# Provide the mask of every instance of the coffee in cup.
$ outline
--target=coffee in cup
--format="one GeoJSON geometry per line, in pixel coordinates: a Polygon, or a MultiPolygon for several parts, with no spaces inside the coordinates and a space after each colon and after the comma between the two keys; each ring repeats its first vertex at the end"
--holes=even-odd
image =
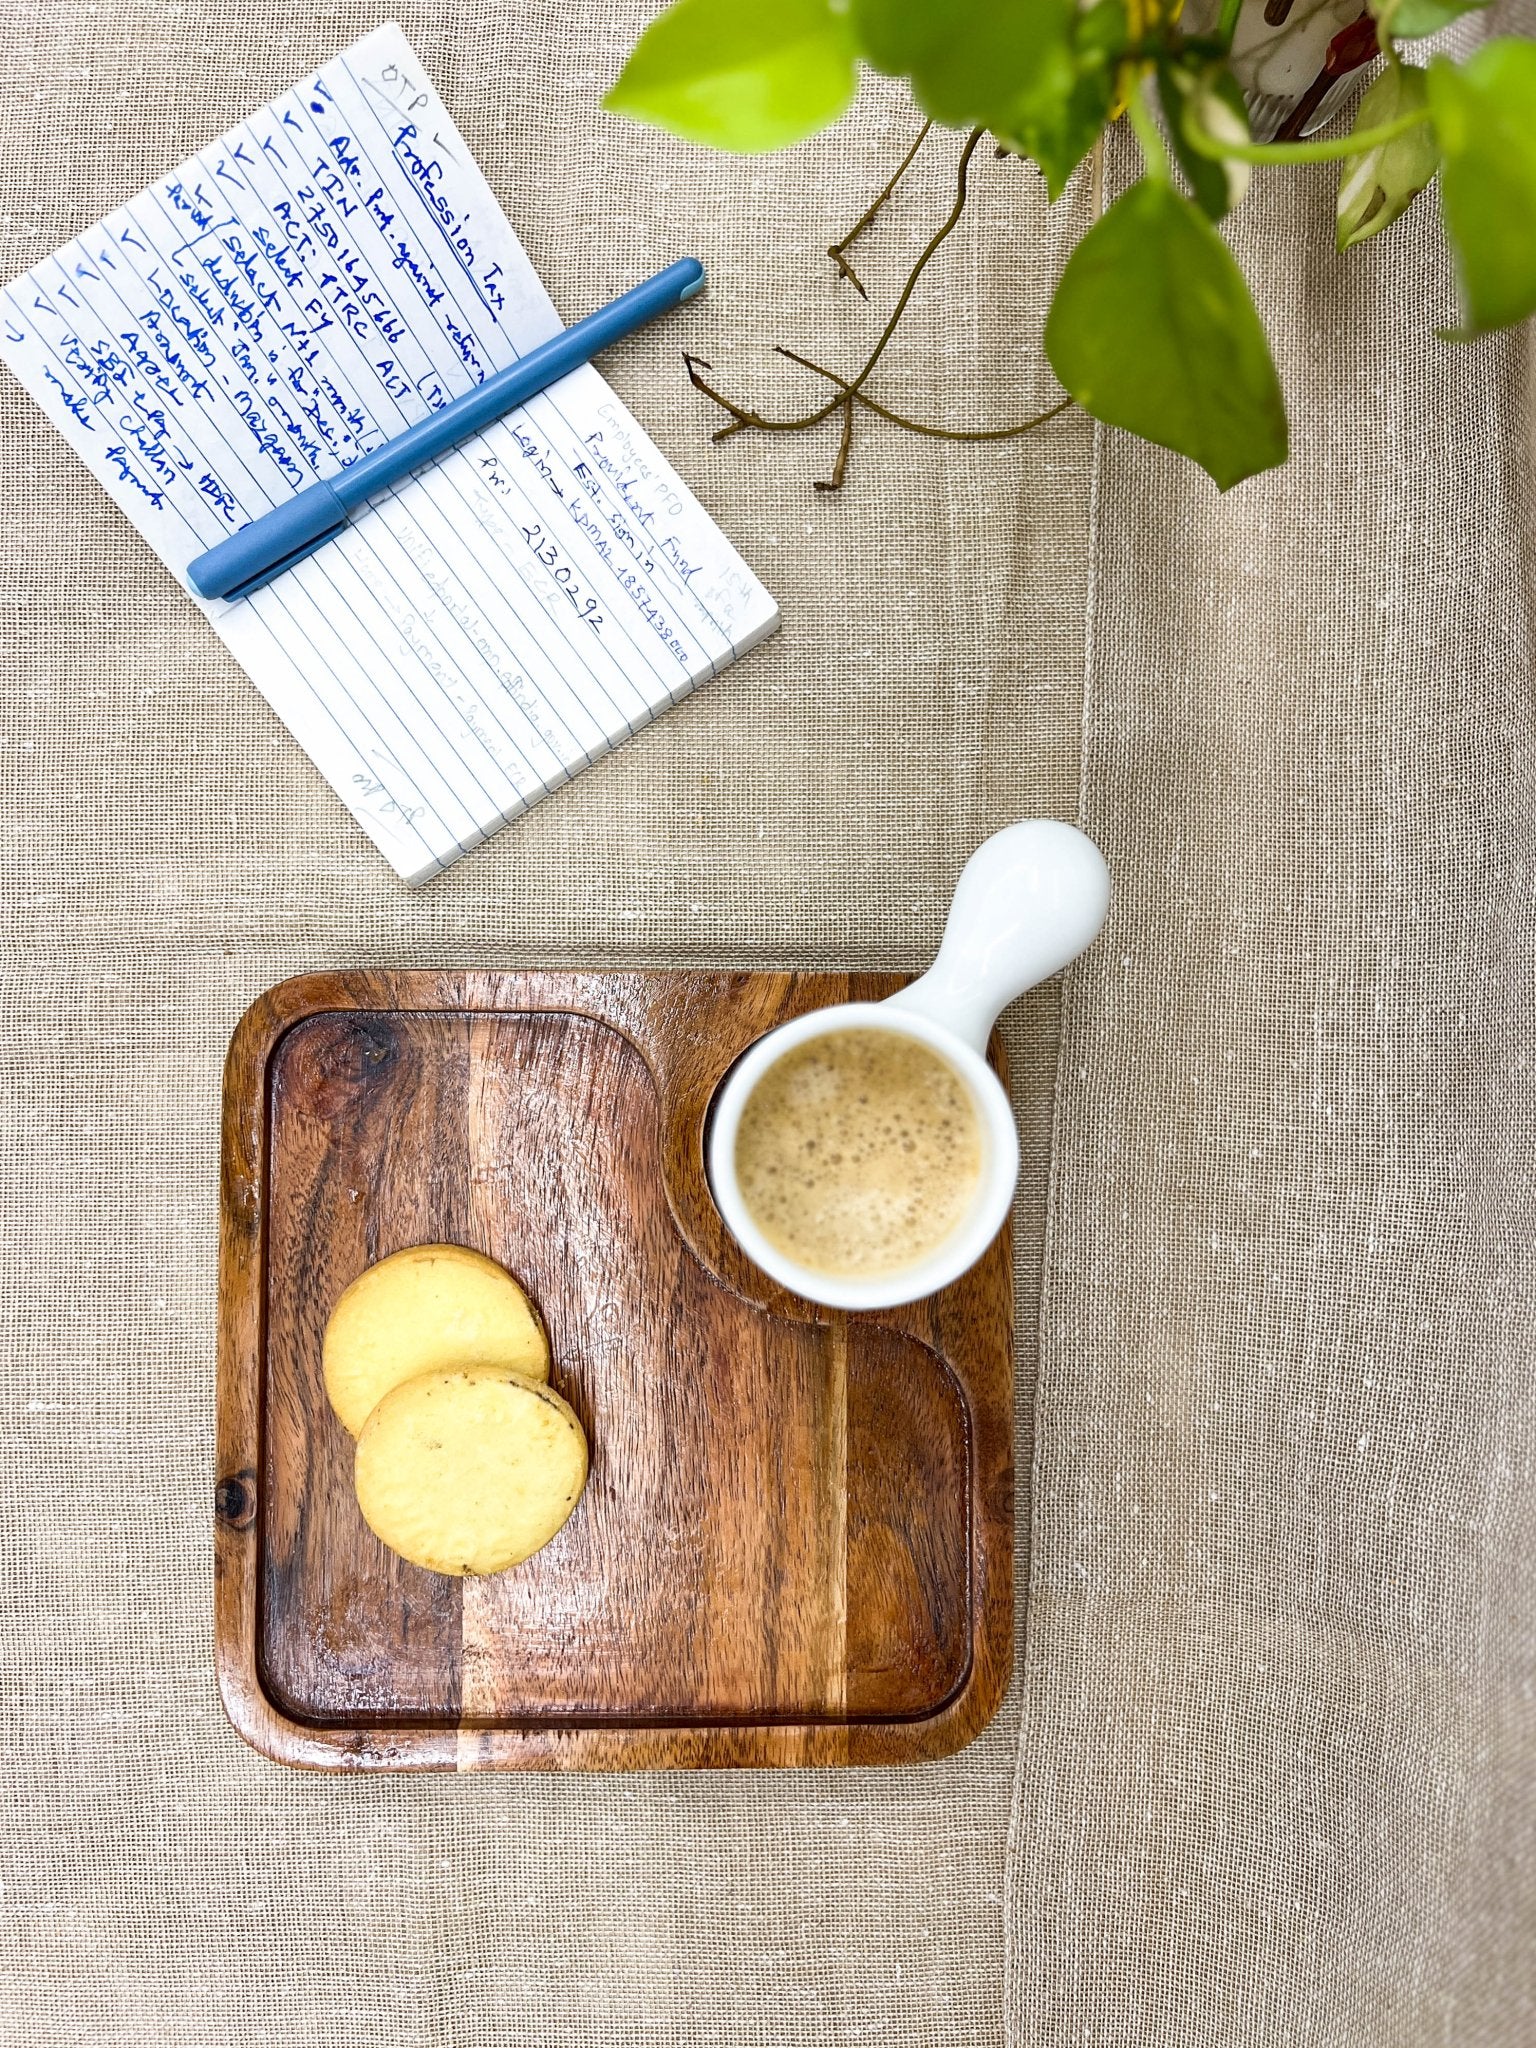
{"type": "Polygon", "coordinates": [[[959,878],[938,957],[925,975],[881,1002],[843,1002],[795,1016],[758,1039],[738,1060],[716,1094],[703,1140],[709,1185],[723,1221],[741,1249],[780,1287],[829,1308],[866,1313],[913,1302],[946,1288],[986,1253],[1006,1221],[1018,1174],[1019,1144],[1009,1096],[985,1055],[992,1026],[1003,1005],[1074,958],[1097,934],[1108,903],[1108,877],[1101,854],[1083,834],[1055,820],[1029,820],[1008,827],[977,848],[959,878]]]}
{"type": "Polygon", "coordinates": [[[852,1279],[874,1278],[913,1266],[938,1251],[970,1215],[982,1181],[984,1133],[966,1080],[943,1054],[901,1030],[865,1027],[837,1030],[814,1037],[784,1053],[758,1080],[741,1113],[735,1144],[735,1176],[747,1210],[766,1240],[790,1260],[817,1273],[852,1279]]]}

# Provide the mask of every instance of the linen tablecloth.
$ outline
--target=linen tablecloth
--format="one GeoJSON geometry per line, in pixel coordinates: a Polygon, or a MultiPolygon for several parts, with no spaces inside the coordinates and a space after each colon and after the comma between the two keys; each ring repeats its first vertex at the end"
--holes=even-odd
{"type": "MultiPolygon", "coordinates": [[[[1234,232],[1273,331],[1296,430],[1293,463],[1221,500],[1197,473],[1072,415],[1001,450],[862,433],[842,495],[815,494],[835,441],[710,441],[671,326],[632,341],[604,367],[783,604],[781,635],[422,892],[398,885],[145,548],[7,378],[3,694],[3,1566],[0,1701],[0,2039],[39,2048],[99,2038],[166,2048],[544,2048],[800,2044],[1520,2044],[1536,2038],[1536,1516],[1532,1472],[1533,803],[1525,361],[1518,336],[1454,350],[1431,339],[1452,292],[1428,208],[1344,262],[1329,251],[1326,175],[1269,180],[1234,232]],[[1110,856],[1117,897],[1100,946],[1008,1020],[1026,1161],[1019,1219],[1019,1669],[998,1720],[961,1756],[913,1771],[353,1780],[285,1773],[241,1747],[217,1707],[209,1647],[218,1069],[239,1011],[274,979],[335,964],[922,964],[965,854],[992,828],[1033,812],[1080,818],[1110,856]]],[[[867,308],[819,255],[876,191],[916,128],[898,94],[873,83],[847,125],[780,158],[727,161],[600,115],[597,101],[648,10],[470,3],[397,10],[567,318],[687,250],[711,267],[685,342],[744,394],[799,396],[776,339],[852,363],[948,199],[956,147],[936,139],[863,254],[867,308]]],[[[378,7],[103,2],[0,13],[6,274],[21,270],[381,17],[378,7]]],[[[987,425],[1051,402],[1037,337],[1052,279],[1095,202],[1085,175],[1052,213],[1029,169],[978,158],[973,209],[892,350],[882,389],[900,411],[987,425]]]]}

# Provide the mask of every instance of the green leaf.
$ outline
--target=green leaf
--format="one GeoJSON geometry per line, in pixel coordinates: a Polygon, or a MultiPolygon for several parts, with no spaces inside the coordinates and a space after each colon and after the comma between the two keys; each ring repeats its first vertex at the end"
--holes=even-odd
{"type": "Polygon", "coordinates": [[[1129,34],[1123,0],[1096,0],[1096,4],[1073,16],[1061,40],[1043,54],[1030,81],[1003,119],[990,124],[1002,147],[1035,160],[1043,175],[1051,202],[1057,200],[1107,120],[1114,100],[1116,66],[1129,34]]]}
{"type": "Polygon", "coordinates": [[[1427,73],[1428,101],[1443,159],[1440,194],[1443,217],[1454,249],[1464,311],[1463,338],[1515,323],[1536,310],[1536,44],[1520,37],[1491,40],[1461,67],[1437,57],[1427,73]]]}
{"type": "Polygon", "coordinates": [[[1192,458],[1223,488],[1286,460],[1287,430],[1283,399],[1265,337],[1240,271],[1220,237],[1196,206],[1161,180],[1142,179],[1115,203],[1074,249],[1058,285],[1045,326],[1045,350],[1060,381],[1089,414],[1192,458]]]}
{"type": "Polygon", "coordinates": [[[943,0],[851,0],[850,17],[858,50],[875,69],[891,75],[910,75],[945,38],[953,25],[945,18],[960,13],[959,5],[946,6],[943,0]]]}
{"type": "Polygon", "coordinates": [[[997,141],[1005,148],[1034,160],[1043,174],[1051,202],[1058,199],[1107,119],[1115,90],[1112,69],[1098,65],[1076,70],[1064,50],[1045,65],[1038,89],[1024,96],[1011,110],[1007,122],[996,127],[997,141]]]}
{"type": "Polygon", "coordinates": [[[1076,0],[851,0],[850,18],[860,51],[877,70],[909,77],[917,103],[934,119],[953,126],[1008,127],[1010,111],[1039,80],[1053,56],[1067,47],[1076,12],[1076,0]]]}
{"type": "Polygon", "coordinates": [[[1126,0],[1094,0],[1094,4],[1086,7],[1076,15],[1073,25],[1073,42],[1080,64],[1098,63],[1115,67],[1133,39],[1126,0]]]}
{"type": "MultiPolygon", "coordinates": [[[[1394,140],[1342,163],[1338,190],[1336,240],[1341,251],[1372,237],[1401,215],[1416,195],[1431,181],[1439,164],[1439,151],[1433,128],[1427,121],[1394,140]]],[[[1426,73],[1417,67],[1389,67],[1360,100],[1353,131],[1362,132],[1428,106],[1426,73]]]]}
{"type": "Polygon", "coordinates": [[[1246,104],[1237,80],[1223,64],[1196,69],[1166,61],[1158,67],[1159,95],[1175,156],[1198,204],[1210,219],[1219,220],[1245,197],[1252,167],[1234,160],[1218,161],[1195,150],[1187,141],[1186,124],[1191,123],[1218,140],[1245,143],[1251,140],[1246,104]]]}
{"type": "Polygon", "coordinates": [[[835,121],[851,103],[857,81],[848,18],[824,0],[774,0],[771,6],[753,6],[746,0],[677,0],[644,33],[603,104],[606,109],[665,129],[688,140],[746,153],[784,147],[835,121]]]}
{"type": "Polygon", "coordinates": [[[1478,10],[1488,5],[1490,0],[1373,0],[1370,10],[1377,22],[1384,38],[1417,39],[1437,33],[1468,12],[1478,10]]]}

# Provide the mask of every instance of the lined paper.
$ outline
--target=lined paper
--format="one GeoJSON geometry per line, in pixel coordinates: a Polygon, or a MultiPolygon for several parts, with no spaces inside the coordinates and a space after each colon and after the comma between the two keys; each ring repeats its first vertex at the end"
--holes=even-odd
{"type": "Polygon", "coordinates": [[[317,478],[330,476],[559,331],[556,310],[398,25],[386,23],[0,293],[0,353],[183,586],[376,845],[407,882],[422,883],[774,629],[775,602],[596,371],[586,366],[370,506],[334,541],[248,600],[205,603],[186,585],[186,564],[221,538],[317,478]]]}

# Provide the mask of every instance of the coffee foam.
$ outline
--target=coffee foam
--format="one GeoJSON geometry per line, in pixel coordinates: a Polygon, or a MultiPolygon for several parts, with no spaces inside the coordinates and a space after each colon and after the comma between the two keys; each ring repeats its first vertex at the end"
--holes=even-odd
{"type": "Polygon", "coordinates": [[[748,1097],[737,1132],[734,1162],[740,1192],[754,1223],[776,1250],[801,1265],[830,1276],[863,1279],[912,1266],[938,1249],[970,1212],[980,1183],[983,1159],[982,1128],[967,1085],[952,1064],[925,1044],[899,1033],[870,1028],[855,1028],[818,1035],[790,1051],[768,1068],[748,1097]]]}

